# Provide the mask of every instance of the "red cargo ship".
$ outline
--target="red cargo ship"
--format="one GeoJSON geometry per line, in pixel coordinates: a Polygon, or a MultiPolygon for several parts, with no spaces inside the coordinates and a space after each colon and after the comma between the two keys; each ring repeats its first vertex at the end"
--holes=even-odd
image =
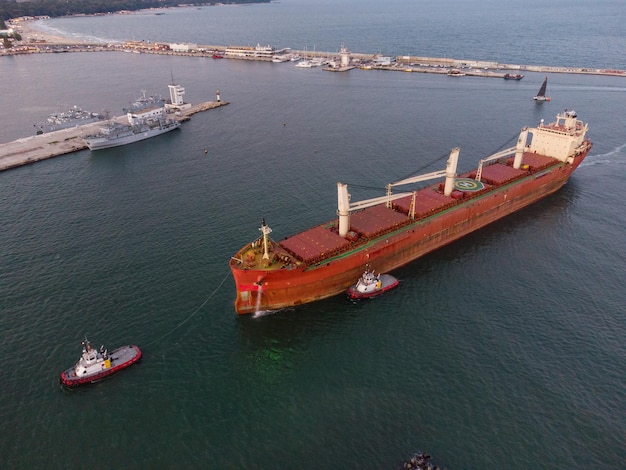
{"type": "Polygon", "coordinates": [[[235,309],[240,314],[284,308],[318,300],[342,293],[361,275],[365,266],[369,264],[379,272],[388,272],[541,199],[560,189],[587,155],[593,145],[585,136],[589,125],[579,120],[572,110],[557,115],[555,122],[522,129],[516,146],[483,158],[476,170],[456,176],[459,147],[452,150],[445,170],[403,180],[387,185],[387,196],[352,203],[346,184],[338,183],[338,220],[334,220],[289,237],[277,243],[269,238],[271,230],[263,221],[259,238],[243,247],[229,262],[237,290],[235,309]],[[392,187],[437,179],[441,181],[410,192],[392,194],[392,187]]]}

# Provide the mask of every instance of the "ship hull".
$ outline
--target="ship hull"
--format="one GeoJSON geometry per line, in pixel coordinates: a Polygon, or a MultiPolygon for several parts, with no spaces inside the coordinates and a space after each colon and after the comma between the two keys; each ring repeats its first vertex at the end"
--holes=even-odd
{"type": "Polygon", "coordinates": [[[575,157],[571,163],[557,163],[539,172],[492,189],[475,198],[460,202],[455,206],[380,236],[350,251],[327,259],[312,266],[277,270],[247,270],[231,261],[231,268],[237,290],[235,309],[239,314],[290,307],[330,297],[342,293],[360,277],[366,264],[375,266],[378,271],[387,272],[414,261],[418,258],[542,199],[561,188],[588,153],[590,147],[575,157]]]}

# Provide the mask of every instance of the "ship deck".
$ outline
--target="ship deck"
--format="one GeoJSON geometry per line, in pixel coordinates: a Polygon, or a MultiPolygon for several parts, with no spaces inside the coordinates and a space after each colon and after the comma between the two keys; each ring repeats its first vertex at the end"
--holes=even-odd
{"type": "MultiPolygon", "coordinates": [[[[481,181],[485,187],[466,191],[456,190],[449,196],[443,195],[443,183],[439,182],[415,191],[414,218],[410,217],[413,196],[407,196],[394,201],[390,209],[383,204],[367,208],[350,215],[350,231],[345,239],[338,235],[337,221],[332,221],[291,236],[279,242],[278,246],[299,261],[308,265],[315,263],[346,251],[367,241],[395,230],[403,226],[436,214],[509,183],[559,163],[552,158],[532,153],[524,153],[520,169],[513,168],[513,158],[505,158],[483,167],[481,181]]],[[[476,169],[458,176],[462,178],[476,178],[476,169]]]]}
{"type": "Polygon", "coordinates": [[[351,244],[349,241],[339,236],[337,232],[329,229],[324,226],[318,226],[282,241],[280,245],[305,263],[313,262],[316,258],[323,257],[329,254],[339,252],[351,244]]]}

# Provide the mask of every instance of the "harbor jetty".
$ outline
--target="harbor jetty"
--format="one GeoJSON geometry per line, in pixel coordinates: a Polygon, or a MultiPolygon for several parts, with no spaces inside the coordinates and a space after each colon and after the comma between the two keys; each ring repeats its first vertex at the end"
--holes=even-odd
{"type": "MultiPolygon", "coordinates": [[[[28,19],[13,19],[8,23],[26,39],[0,51],[0,55],[75,52],[107,52],[170,55],[203,58],[263,61],[273,63],[294,63],[294,57],[307,57],[325,65],[322,70],[336,72],[347,72],[354,69],[361,70],[393,71],[440,74],[460,77],[471,76],[505,79],[511,76],[522,78],[525,72],[580,74],[618,76],[626,77],[626,70],[573,67],[509,64],[490,61],[414,56],[387,57],[380,54],[354,53],[343,47],[338,52],[302,51],[285,48],[277,49],[271,46],[228,46],[185,44],[174,44],[159,42],[129,41],[110,44],[77,42],[73,39],[36,33],[28,28],[28,19]]],[[[102,123],[93,123],[19,139],[0,145],[0,171],[85,149],[87,145],[82,137],[97,132],[102,123]]],[[[216,100],[200,103],[175,113],[174,119],[185,122],[193,114],[229,104],[220,99],[218,90],[216,100]]],[[[118,122],[124,122],[125,116],[113,118],[118,122]]]]}
{"type": "MultiPolygon", "coordinates": [[[[43,160],[87,149],[87,145],[81,136],[97,133],[103,122],[95,122],[18,139],[9,143],[0,144],[0,171],[6,170],[33,163],[43,160]]],[[[191,115],[229,104],[229,102],[220,100],[221,101],[212,101],[202,102],[174,114],[171,118],[181,122],[189,120],[191,115]]],[[[128,123],[127,115],[115,117],[111,120],[121,123],[128,123]]]]}
{"type": "MultiPolygon", "coordinates": [[[[0,56],[24,54],[74,52],[122,52],[144,54],[151,54],[205,58],[260,61],[273,63],[290,62],[287,56],[299,55],[303,57],[323,59],[329,62],[341,63],[341,52],[303,51],[287,48],[275,49],[268,46],[240,47],[209,45],[188,45],[130,41],[125,43],[107,44],[50,44],[39,41],[22,45],[9,49],[0,50],[0,56]]],[[[626,70],[583,67],[572,67],[537,65],[511,64],[492,61],[419,56],[385,56],[378,54],[347,52],[349,63],[343,63],[334,67],[324,67],[328,71],[346,71],[354,69],[446,74],[453,69],[462,69],[465,76],[477,76],[489,78],[504,78],[505,74],[529,72],[618,76],[626,77],[626,70]]]]}
{"type": "Polygon", "coordinates": [[[56,36],[33,29],[31,25],[32,17],[9,19],[6,24],[25,39],[14,43],[7,49],[0,49],[0,55],[32,54],[37,53],[96,52],[117,52],[225,59],[263,61],[272,63],[291,62],[294,56],[304,57],[309,60],[317,59],[327,65],[323,70],[337,72],[346,72],[353,69],[413,72],[445,74],[461,69],[462,73],[455,76],[477,76],[489,78],[503,78],[508,74],[522,74],[525,72],[605,75],[626,77],[626,70],[583,67],[570,67],[539,65],[510,64],[493,61],[420,56],[415,55],[385,56],[378,54],[351,52],[344,45],[336,52],[309,51],[294,50],[288,47],[278,48],[268,45],[245,46],[229,45],[201,45],[193,43],[173,43],[154,41],[129,41],[114,43],[91,43],[62,36],[56,36]]]}

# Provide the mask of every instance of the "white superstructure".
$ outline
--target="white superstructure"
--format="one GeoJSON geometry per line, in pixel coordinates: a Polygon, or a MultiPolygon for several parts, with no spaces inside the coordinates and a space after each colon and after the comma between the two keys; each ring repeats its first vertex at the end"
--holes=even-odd
{"type": "Polygon", "coordinates": [[[170,99],[169,103],[164,104],[167,111],[178,111],[190,108],[192,104],[188,103],[185,103],[183,97],[185,93],[185,88],[179,84],[173,84],[168,85],[170,95],[170,99]]]}
{"type": "Polygon", "coordinates": [[[128,121],[130,125],[137,125],[142,123],[146,121],[154,121],[164,117],[164,108],[159,106],[153,106],[137,111],[128,111],[127,114],[128,121]]]}

